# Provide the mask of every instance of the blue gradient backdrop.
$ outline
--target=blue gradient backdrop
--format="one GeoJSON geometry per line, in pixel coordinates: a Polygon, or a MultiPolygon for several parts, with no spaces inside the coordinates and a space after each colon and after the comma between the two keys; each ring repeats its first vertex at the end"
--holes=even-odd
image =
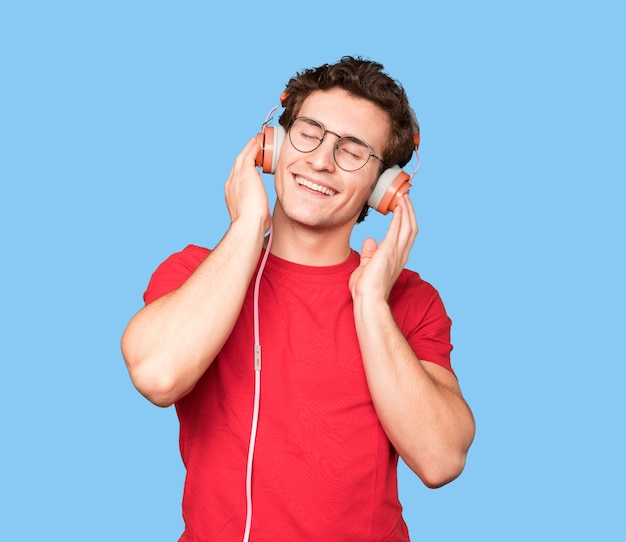
{"type": "MultiPolygon", "coordinates": [[[[624,540],[624,366],[624,123],[624,11],[618,1],[330,2],[283,4],[140,1],[44,2],[26,1],[0,4],[0,233],[2,237],[0,379],[4,406],[0,421],[3,454],[0,463],[0,540],[174,541],[181,533],[180,503],[184,472],[178,455],[176,413],[152,406],[132,388],[119,351],[119,339],[128,320],[142,305],[141,295],[153,270],[166,256],[190,243],[213,247],[229,224],[222,189],[234,157],[259,127],[293,73],[352,53],[378,60],[407,89],[422,126],[421,167],[412,192],[421,230],[408,265],[438,288],[453,320],[453,363],[478,422],[477,436],[462,477],[444,488],[430,491],[401,466],[400,491],[413,540],[624,540]]],[[[355,249],[365,236],[383,238],[389,218],[372,215],[354,231],[355,249]]]]}

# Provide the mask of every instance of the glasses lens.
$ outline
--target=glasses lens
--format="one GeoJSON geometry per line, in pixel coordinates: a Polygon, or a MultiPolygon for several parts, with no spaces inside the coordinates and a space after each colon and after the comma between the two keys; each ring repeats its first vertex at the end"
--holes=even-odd
{"type": "Polygon", "coordinates": [[[289,131],[289,137],[292,144],[299,152],[310,152],[314,150],[321,144],[324,134],[324,130],[322,126],[314,120],[306,118],[296,118],[289,131]]]}
{"type": "MultiPolygon", "coordinates": [[[[339,137],[336,143],[334,150],[334,158],[338,166],[347,171],[355,171],[365,166],[371,155],[371,149],[366,143],[356,138],[349,136],[339,137]]],[[[305,153],[312,152],[320,146],[326,134],[324,127],[318,122],[307,117],[298,117],[293,121],[289,131],[289,138],[294,148],[299,151],[305,153]]]]}
{"type": "Polygon", "coordinates": [[[347,171],[354,171],[360,169],[368,162],[371,153],[369,146],[361,140],[347,136],[340,138],[337,142],[335,150],[335,159],[339,167],[347,171]]]}

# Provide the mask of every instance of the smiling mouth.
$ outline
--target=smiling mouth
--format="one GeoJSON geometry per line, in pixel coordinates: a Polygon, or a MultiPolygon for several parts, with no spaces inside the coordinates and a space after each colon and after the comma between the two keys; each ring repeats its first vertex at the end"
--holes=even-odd
{"type": "Polygon", "coordinates": [[[297,176],[296,180],[299,185],[307,188],[311,190],[328,196],[332,196],[336,194],[336,192],[330,188],[319,185],[307,180],[297,176]]]}

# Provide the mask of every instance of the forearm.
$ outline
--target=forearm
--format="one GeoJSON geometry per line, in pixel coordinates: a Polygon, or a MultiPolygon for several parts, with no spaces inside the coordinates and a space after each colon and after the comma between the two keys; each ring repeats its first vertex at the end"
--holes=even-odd
{"type": "Polygon", "coordinates": [[[388,304],[383,300],[377,300],[363,296],[354,299],[355,322],[368,384],[379,419],[391,442],[408,466],[430,487],[438,487],[457,477],[464,467],[466,455],[474,435],[474,420],[471,412],[463,398],[455,378],[449,371],[426,361],[419,361],[397,325],[388,304]]]}
{"type": "Polygon", "coordinates": [[[227,339],[238,317],[250,282],[258,261],[263,242],[263,227],[233,223],[223,239],[181,287],[144,307],[130,322],[122,339],[122,351],[132,380],[137,389],[152,402],[161,406],[168,406],[188,393],[211,364],[227,339]]]}

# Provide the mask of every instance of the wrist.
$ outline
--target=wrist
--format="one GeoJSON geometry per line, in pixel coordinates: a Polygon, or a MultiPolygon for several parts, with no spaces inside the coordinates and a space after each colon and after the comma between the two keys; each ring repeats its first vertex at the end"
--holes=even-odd
{"type": "Polygon", "coordinates": [[[249,243],[261,245],[263,244],[265,235],[271,226],[271,219],[266,220],[260,217],[256,218],[239,218],[232,221],[228,231],[229,236],[234,237],[240,242],[245,244],[249,243]]]}
{"type": "Polygon", "coordinates": [[[389,304],[386,296],[379,292],[368,292],[353,295],[353,305],[355,317],[360,316],[370,317],[374,315],[389,313],[391,312],[389,304]]]}

